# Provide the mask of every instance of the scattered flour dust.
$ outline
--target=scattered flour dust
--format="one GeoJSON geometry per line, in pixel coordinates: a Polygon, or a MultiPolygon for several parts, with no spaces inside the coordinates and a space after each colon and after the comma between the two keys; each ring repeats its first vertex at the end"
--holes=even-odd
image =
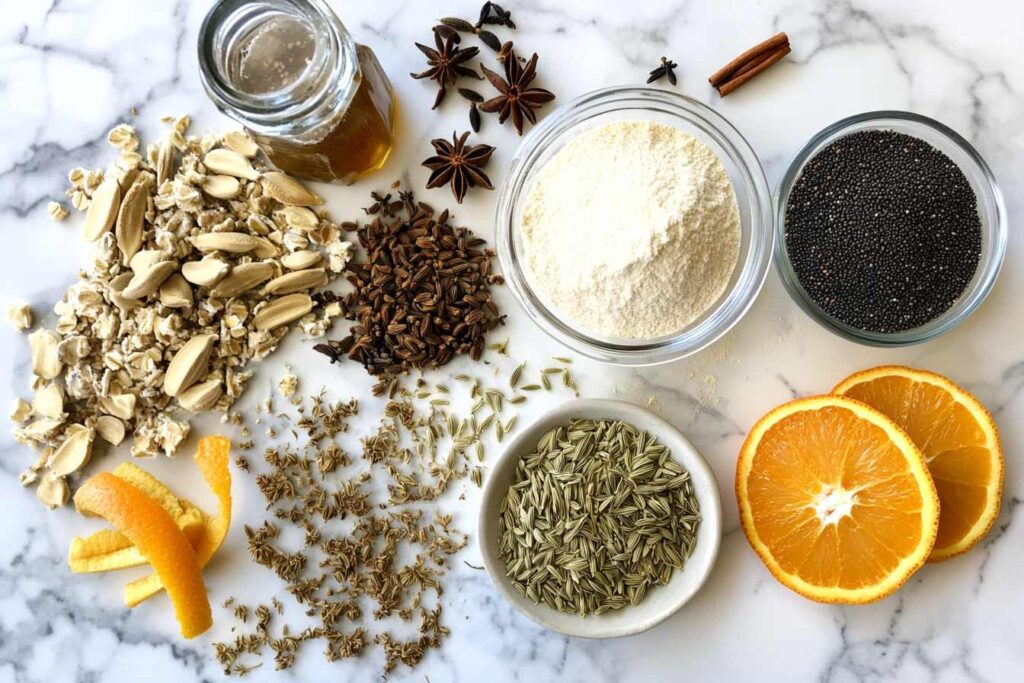
{"type": "Polygon", "coordinates": [[[650,339],[678,332],[706,312],[724,292],[737,262],[740,239],[740,218],[734,188],[718,156],[696,138],[672,126],[644,121],[621,121],[592,129],[571,140],[541,169],[527,199],[522,222],[525,252],[535,286],[559,311],[584,328],[605,337],[650,339]]]}

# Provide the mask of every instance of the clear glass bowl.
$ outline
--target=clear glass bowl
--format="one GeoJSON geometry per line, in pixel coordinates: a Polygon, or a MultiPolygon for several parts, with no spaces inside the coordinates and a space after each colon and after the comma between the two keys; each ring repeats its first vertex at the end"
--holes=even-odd
{"type": "Polygon", "coordinates": [[[757,155],[739,132],[724,118],[704,104],[674,92],[654,88],[621,86],[602,89],[583,95],[552,112],[528,134],[514,156],[499,195],[496,213],[497,248],[508,286],[531,319],[545,332],[579,354],[609,363],[638,366],[668,362],[693,354],[719,339],[740,320],[753,303],[764,282],[773,249],[774,218],[769,187],[757,155]],[[646,340],[600,337],[579,328],[553,308],[535,287],[525,257],[520,228],[521,214],[537,173],[568,141],[588,129],[618,121],[652,121],[673,126],[698,138],[719,156],[734,186],[741,219],[741,239],[737,265],[721,297],[700,318],[674,334],[646,340]]]}
{"type": "Polygon", "coordinates": [[[884,347],[906,346],[931,340],[953,329],[971,314],[984,300],[994,285],[1004,257],[1007,239],[1006,212],[1001,193],[992,172],[979,154],[964,138],[948,127],[927,117],[903,111],[877,111],[865,113],[840,120],[815,135],[797,154],[780,183],[776,198],[776,220],[779,227],[776,236],[776,266],[785,287],[795,302],[814,320],[831,331],[849,340],[868,345],[884,347]],[[943,152],[960,167],[976,195],[982,230],[981,256],[974,277],[950,309],[935,319],[919,327],[897,333],[884,333],[861,330],[838,320],[821,309],[802,286],[789,260],[785,240],[785,216],[789,196],[806,163],[825,147],[840,137],[866,130],[889,130],[917,137],[943,152]]]}

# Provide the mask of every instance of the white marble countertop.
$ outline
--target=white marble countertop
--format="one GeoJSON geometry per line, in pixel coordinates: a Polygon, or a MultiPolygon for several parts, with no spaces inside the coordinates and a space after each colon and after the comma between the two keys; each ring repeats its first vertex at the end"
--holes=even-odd
{"type": "MultiPolygon", "coordinates": [[[[452,638],[413,672],[399,667],[394,680],[486,681],[1002,681],[1019,680],[1024,667],[1024,529],[1021,518],[1024,475],[1018,458],[1024,441],[1024,355],[1019,304],[1024,295],[1024,242],[1013,226],[1002,278],[984,306],[962,326],[937,341],[893,352],[846,343],[811,322],[788,298],[773,272],[752,311],[723,341],[692,359],[638,371],[576,361],[582,395],[653,403],[691,438],[715,469],[723,499],[725,536],[716,570],[700,595],[667,622],[644,635],[604,642],[571,639],[540,629],[503,602],[486,577],[461,562],[480,563],[475,540],[455,561],[454,584],[443,599],[452,638]],[[1003,511],[989,538],[966,556],[921,570],[899,593],[877,604],[855,608],[818,605],[776,584],[739,532],[732,485],[735,457],[748,426],[768,408],[793,396],[824,391],[853,370],[885,362],[913,364],[947,374],[973,390],[991,408],[1001,428],[1008,463],[1003,511]]],[[[1000,180],[1011,218],[1024,210],[1024,53],[1019,49],[1024,4],[1002,0],[921,2],[781,0],[654,0],[647,2],[526,0],[508,3],[518,24],[516,46],[541,53],[540,72],[561,103],[598,86],[641,82],[663,54],[679,62],[680,90],[717,108],[750,139],[774,187],[793,154],[813,133],[839,118],[868,110],[904,109],[935,117],[960,132],[981,151],[1000,180]],[[724,102],[709,88],[705,76],[737,53],[780,29],[790,33],[793,55],[724,102]]],[[[47,314],[86,258],[79,217],[57,224],[46,216],[47,201],[61,197],[70,166],[103,167],[114,155],[104,140],[109,127],[129,119],[151,139],[165,114],[192,114],[197,131],[226,126],[199,86],[194,45],[207,0],[31,0],[5,3],[0,35],[0,305],[23,300],[47,314]]],[[[0,445],[0,681],[152,681],[221,680],[209,643],[226,635],[233,620],[216,606],[213,634],[181,642],[166,599],[130,611],[121,608],[119,577],[71,575],[64,560],[70,536],[95,527],[66,510],[47,514],[16,478],[32,457],[4,430],[0,445]]],[[[417,164],[430,153],[428,139],[466,128],[465,108],[452,101],[438,114],[428,111],[435,91],[406,75],[423,67],[412,41],[425,39],[439,14],[473,15],[477,0],[449,0],[441,5],[407,0],[331,2],[358,40],[373,46],[398,91],[402,107],[398,152],[381,173],[351,188],[324,188],[332,214],[339,219],[361,215],[367,193],[400,177],[420,189],[428,173],[417,164]]],[[[248,561],[241,524],[262,520],[262,502],[251,478],[238,472],[236,519],[226,545],[205,574],[214,600],[282,589],[275,576],[248,561]]],[[[340,395],[367,396],[370,382],[359,367],[330,368],[296,337],[266,362],[240,407],[253,407],[289,361],[308,387],[325,384],[340,395]]],[[[376,680],[383,660],[380,650],[358,660],[327,664],[312,645],[292,672],[275,673],[269,665],[253,673],[252,680],[376,680]]],[[[0,333],[0,404],[29,394],[28,345],[6,325],[0,333]]],[[[506,290],[501,292],[514,349],[537,357],[560,350],[527,321],[506,290]]],[[[476,192],[456,215],[490,239],[494,195],[476,192]]],[[[483,138],[499,148],[491,167],[496,184],[518,138],[487,118],[483,138]]],[[[146,464],[171,483],[197,482],[187,459],[146,464]]],[[[459,517],[471,530],[479,492],[470,486],[459,517]]],[[[455,206],[442,189],[420,193],[437,206],[455,206]]]]}

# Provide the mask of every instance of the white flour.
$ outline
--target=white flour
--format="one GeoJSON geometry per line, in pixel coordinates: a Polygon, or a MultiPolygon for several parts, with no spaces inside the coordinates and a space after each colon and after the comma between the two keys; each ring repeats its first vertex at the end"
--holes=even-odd
{"type": "Polygon", "coordinates": [[[536,288],[558,309],[578,325],[601,336],[647,339],[678,332],[710,308],[725,290],[737,261],[740,239],[740,217],[733,186],[719,158],[696,138],[669,125],[640,121],[615,122],[586,132],[567,143],[539,172],[524,209],[522,227],[527,260],[536,288]]]}

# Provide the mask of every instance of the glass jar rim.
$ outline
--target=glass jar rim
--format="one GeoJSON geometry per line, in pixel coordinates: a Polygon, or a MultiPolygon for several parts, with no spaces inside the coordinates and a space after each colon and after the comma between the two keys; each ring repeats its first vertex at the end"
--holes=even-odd
{"type": "Polygon", "coordinates": [[[302,135],[347,107],[355,91],[354,83],[359,69],[353,39],[337,16],[323,0],[219,0],[207,13],[200,28],[198,42],[198,57],[201,79],[208,94],[219,109],[255,132],[273,135],[302,135]],[[313,30],[316,43],[315,54],[299,78],[284,88],[260,94],[243,93],[231,83],[224,72],[223,59],[232,31],[243,30],[245,23],[258,20],[250,11],[262,14],[268,7],[300,17],[313,30]]]}

